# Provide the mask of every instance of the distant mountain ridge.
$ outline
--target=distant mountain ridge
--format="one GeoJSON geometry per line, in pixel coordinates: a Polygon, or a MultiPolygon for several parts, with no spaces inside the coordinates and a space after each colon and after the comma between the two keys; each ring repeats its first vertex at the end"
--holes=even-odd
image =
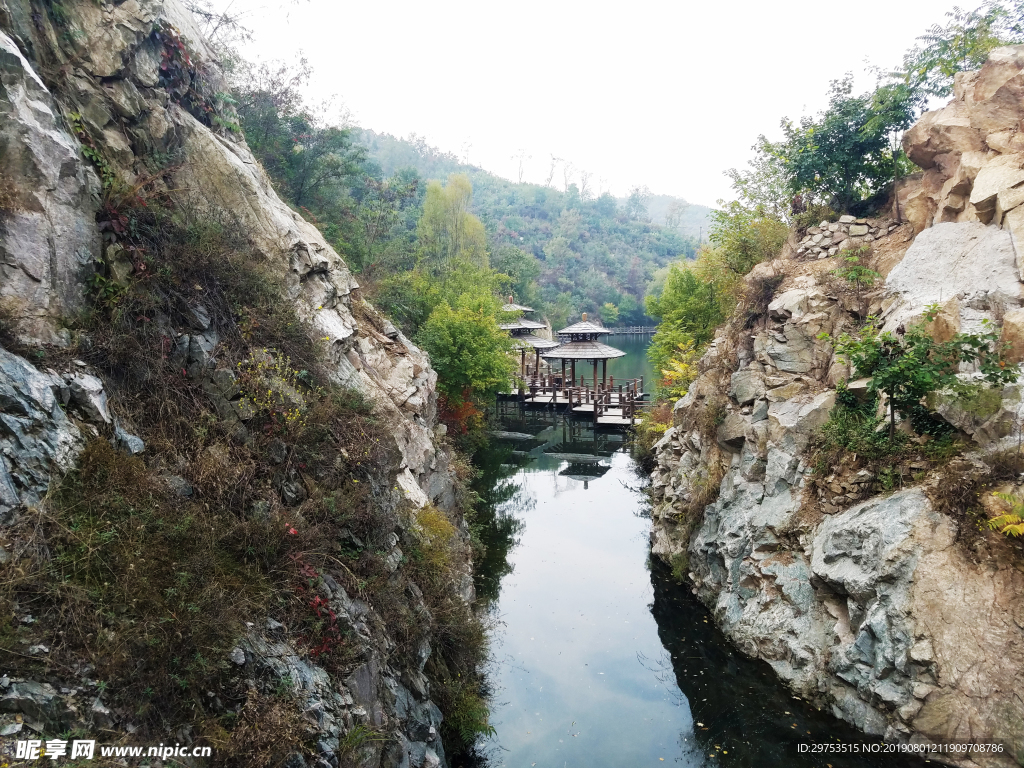
{"type": "Polygon", "coordinates": [[[439,150],[415,135],[404,139],[362,128],[355,139],[366,148],[370,165],[376,165],[382,178],[413,168],[422,182],[445,179],[454,174],[465,174],[473,185],[471,212],[481,219],[487,231],[492,266],[517,278],[512,288],[526,303],[537,302],[548,319],[561,322],[582,312],[602,313],[605,322],[647,323],[643,300],[655,276],[673,261],[694,256],[709,208],[691,205],[682,212],[682,226],[671,228],[664,225],[670,205],[679,199],[661,195],[649,197],[647,211],[628,205],[609,194],[583,197],[574,182],[564,190],[539,184],[514,182],[462,161],[453,154],[439,150]]]}
{"type": "MultiPolygon", "coordinates": [[[[403,168],[413,167],[425,178],[443,178],[452,173],[465,173],[472,179],[481,173],[504,181],[513,186],[519,184],[477,166],[464,163],[453,153],[443,151],[430,145],[422,138],[414,134],[408,138],[397,138],[389,134],[376,132],[370,129],[359,129],[360,142],[369,149],[371,157],[379,164],[384,175],[388,176],[403,168]]],[[[677,229],[683,236],[706,239],[708,228],[708,219],[712,207],[691,203],[682,198],[664,194],[652,194],[647,203],[648,214],[652,223],[665,227],[670,206],[674,203],[687,205],[677,229]]],[[[614,198],[619,206],[625,208],[627,197],[614,198]]],[[[543,186],[523,181],[522,187],[539,187],[543,186]]]]}

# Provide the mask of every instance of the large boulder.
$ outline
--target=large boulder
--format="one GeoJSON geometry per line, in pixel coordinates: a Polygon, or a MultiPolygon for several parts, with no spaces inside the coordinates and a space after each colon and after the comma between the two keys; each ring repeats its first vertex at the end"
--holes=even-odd
{"type": "Polygon", "coordinates": [[[1024,183],[1024,154],[999,155],[981,167],[974,181],[969,200],[974,207],[982,223],[989,223],[996,214],[997,202],[1001,197],[1000,210],[1004,212],[1020,204],[1016,194],[1010,191],[1024,183]]]}
{"type": "Polygon", "coordinates": [[[59,319],[80,309],[84,300],[83,288],[93,260],[98,257],[100,240],[94,216],[99,205],[100,184],[95,174],[82,158],[80,144],[64,129],[60,111],[45,85],[11,38],[0,29],[0,202],[0,301],[17,322],[17,330],[27,341],[59,343],[64,340],[59,319]]]}
{"type": "Polygon", "coordinates": [[[893,268],[886,280],[886,288],[889,294],[884,311],[885,329],[889,331],[919,320],[926,307],[933,304],[944,304],[956,298],[959,304],[956,330],[978,330],[982,318],[994,319],[1001,311],[1020,306],[1022,296],[1017,267],[1017,255],[1008,231],[978,223],[940,223],[919,234],[900,263],[893,268]]]}
{"type": "Polygon", "coordinates": [[[960,153],[984,149],[984,136],[972,126],[970,112],[966,106],[959,102],[954,102],[943,109],[927,112],[904,134],[903,145],[910,159],[922,168],[928,169],[934,166],[936,157],[943,154],[960,153]]]}
{"type": "Polygon", "coordinates": [[[969,111],[971,126],[983,136],[1001,132],[1018,130],[1024,96],[1024,46],[1010,46],[993,50],[973,83],[973,88],[965,93],[965,99],[970,98],[969,111]]]}

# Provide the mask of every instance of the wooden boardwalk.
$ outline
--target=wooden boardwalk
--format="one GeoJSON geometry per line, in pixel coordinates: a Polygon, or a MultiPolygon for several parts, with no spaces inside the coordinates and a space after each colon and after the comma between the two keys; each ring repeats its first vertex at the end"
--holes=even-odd
{"type": "Polygon", "coordinates": [[[501,397],[506,400],[516,400],[525,408],[547,408],[562,411],[574,417],[591,420],[595,427],[626,428],[633,426],[641,413],[651,405],[648,395],[643,390],[643,378],[620,381],[617,385],[613,379],[607,384],[599,383],[594,387],[583,378],[579,385],[574,385],[552,373],[523,379],[517,392],[501,397]]]}

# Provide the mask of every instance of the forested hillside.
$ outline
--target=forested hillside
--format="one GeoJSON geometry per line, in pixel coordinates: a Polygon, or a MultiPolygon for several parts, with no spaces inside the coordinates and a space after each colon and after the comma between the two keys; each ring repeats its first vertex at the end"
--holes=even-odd
{"type": "Polygon", "coordinates": [[[629,198],[617,199],[607,192],[595,196],[589,175],[553,166],[550,184],[515,183],[460,161],[455,155],[438,150],[419,138],[402,139],[368,130],[357,131],[357,141],[368,149],[368,164],[382,177],[408,176],[411,168],[423,179],[444,179],[453,174],[464,174],[473,184],[471,211],[480,218],[487,230],[492,267],[513,277],[517,298],[540,307],[556,326],[584,311],[599,312],[606,322],[644,323],[643,298],[655,272],[677,258],[694,256],[698,232],[709,209],[665,196],[653,196],[644,186],[633,189],[629,198]]]}

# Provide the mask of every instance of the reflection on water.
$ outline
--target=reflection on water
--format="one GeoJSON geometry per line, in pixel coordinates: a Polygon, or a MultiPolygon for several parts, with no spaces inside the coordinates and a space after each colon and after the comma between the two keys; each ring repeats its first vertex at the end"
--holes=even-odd
{"type": "Polygon", "coordinates": [[[704,607],[658,563],[649,563],[649,514],[621,433],[595,432],[590,422],[569,420],[551,411],[525,411],[512,404],[504,408],[491,445],[475,458],[481,473],[475,485],[484,502],[477,521],[488,551],[478,567],[477,592],[488,601],[495,627],[492,633],[492,721],[498,735],[481,746],[489,768],[630,768],[643,765],[712,766],[726,768],[858,768],[920,765],[906,758],[829,755],[827,759],[796,752],[799,742],[870,741],[849,727],[788,694],[766,664],[741,657],[718,632],[704,607]]]}
{"type": "Polygon", "coordinates": [[[846,724],[796,698],[782,686],[768,664],[745,657],[733,648],[714,624],[709,613],[688,588],[675,582],[665,565],[656,560],[650,564],[654,595],[651,609],[664,650],[662,657],[648,666],[656,674],[675,683],[698,725],[694,734],[703,754],[716,756],[715,765],[756,768],[763,766],[792,766],[796,768],[849,768],[873,766],[922,766],[924,761],[905,757],[831,755],[824,757],[797,752],[797,744],[842,740],[849,743],[877,743],[846,724]]]}

